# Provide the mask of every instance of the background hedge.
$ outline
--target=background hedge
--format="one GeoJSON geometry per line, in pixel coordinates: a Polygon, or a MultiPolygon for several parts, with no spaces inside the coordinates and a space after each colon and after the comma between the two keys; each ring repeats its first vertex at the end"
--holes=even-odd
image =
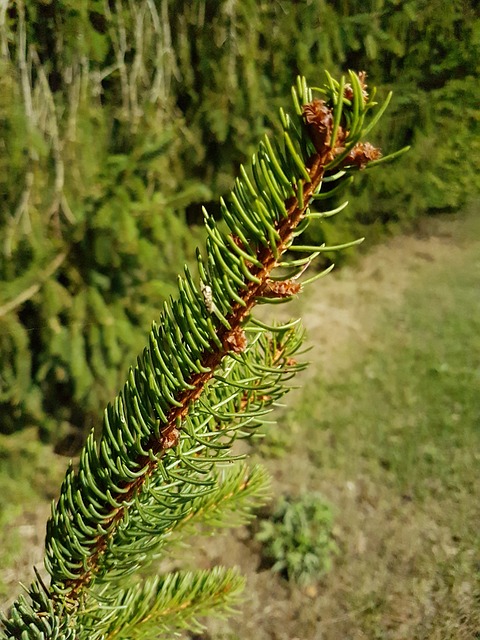
{"type": "Polygon", "coordinates": [[[172,289],[173,278],[201,239],[197,226],[204,203],[214,212],[218,196],[231,187],[238,168],[268,128],[297,73],[303,73],[311,83],[327,68],[336,74],[349,68],[367,71],[372,83],[396,92],[376,142],[387,152],[411,143],[413,150],[383,171],[366,191],[361,179],[355,183],[350,217],[324,224],[322,233],[327,241],[347,240],[360,234],[372,239],[427,212],[458,208],[480,190],[480,151],[479,120],[480,12],[473,0],[267,1],[239,0],[16,0],[0,7],[0,118],[2,153],[0,157],[0,432],[7,433],[36,424],[42,437],[54,440],[60,450],[72,452],[122,381],[161,305],[172,289]]]}

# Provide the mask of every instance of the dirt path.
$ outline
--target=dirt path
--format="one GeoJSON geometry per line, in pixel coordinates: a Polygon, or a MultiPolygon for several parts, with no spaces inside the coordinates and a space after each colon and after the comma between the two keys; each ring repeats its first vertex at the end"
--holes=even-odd
{"type": "MultiPolygon", "coordinates": [[[[442,216],[420,220],[414,232],[392,238],[370,250],[367,254],[359,257],[355,264],[335,271],[308,287],[300,297],[294,313],[302,318],[307,333],[307,341],[312,348],[310,360],[317,363],[309,369],[311,373],[317,366],[342,367],[348,363],[356,344],[368,344],[375,324],[376,316],[401,305],[404,294],[410,282],[429,263],[449,261],[462,252],[464,243],[469,241],[467,232],[462,230],[457,216],[442,216]]],[[[291,312],[286,304],[280,311],[284,318],[291,312]]]]}

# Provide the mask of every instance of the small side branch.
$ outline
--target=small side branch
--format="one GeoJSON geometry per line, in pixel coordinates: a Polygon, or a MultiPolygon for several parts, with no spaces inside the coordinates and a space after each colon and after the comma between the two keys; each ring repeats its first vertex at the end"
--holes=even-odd
{"type": "Polygon", "coordinates": [[[12,300],[0,307],[0,317],[1,317],[12,311],[34,296],[39,291],[43,285],[60,266],[66,258],[67,254],[66,252],[62,252],[54,258],[44,271],[39,281],[33,284],[18,295],[12,300]]]}

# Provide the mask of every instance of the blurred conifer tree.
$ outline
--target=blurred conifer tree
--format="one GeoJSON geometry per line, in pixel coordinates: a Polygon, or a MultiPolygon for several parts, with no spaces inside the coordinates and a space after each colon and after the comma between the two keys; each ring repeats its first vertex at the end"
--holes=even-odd
{"type": "MultiPolygon", "coordinates": [[[[474,0],[408,0],[261,2],[233,0],[77,0],[13,0],[0,6],[0,119],[2,147],[0,174],[1,208],[0,217],[0,405],[3,433],[34,423],[57,441],[74,428],[84,430],[119,385],[119,375],[139,347],[147,323],[169,292],[178,267],[191,256],[198,237],[197,227],[186,224],[200,222],[201,206],[229,190],[238,165],[250,154],[297,71],[314,78],[320,68],[368,68],[371,81],[386,88],[396,85],[396,97],[377,142],[382,146],[414,145],[414,153],[385,169],[368,191],[362,179],[355,184],[355,207],[339,221],[326,221],[321,233],[330,243],[357,236],[360,226],[369,224],[369,235],[380,234],[392,224],[405,223],[427,211],[457,208],[480,188],[479,87],[480,15],[474,0]]],[[[320,241],[313,231],[309,241],[320,241]]]]}

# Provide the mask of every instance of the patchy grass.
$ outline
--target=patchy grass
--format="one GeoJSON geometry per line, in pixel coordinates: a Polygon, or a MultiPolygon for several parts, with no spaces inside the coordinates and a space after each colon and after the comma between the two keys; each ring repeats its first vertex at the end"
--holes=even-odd
{"type": "MultiPolygon", "coordinates": [[[[328,481],[332,493],[338,492],[338,536],[345,553],[323,594],[331,594],[323,615],[327,618],[342,608],[349,620],[320,636],[327,638],[480,638],[479,528],[480,462],[480,242],[474,242],[446,263],[430,263],[414,278],[401,306],[393,311],[379,311],[370,345],[356,352],[352,362],[331,379],[321,372],[310,382],[292,417],[307,449],[312,470],[311,483],[328,481]],[[342,590],[342,603],[335,602],[335,590],[342,590]]],[[[480,226],[470,221],[473,230],[480,226]]]]}
{"type": "Polygon", "coordinates": [[[480,297],[478,288],[480,271],[480,246],[463,255],[458,264],[432,266],[414,282],[401,309],[392,314],[385,314],[380,322],[371,344],[349,368],[330,379],[320,373],[308,388],[295,414],[296,423],[310,425],[320,446],[310,446],[312,459],[323,467],[338,466],[359,474],[365,472],[412,499],[441,498],[457,491],[470,493],[478,475],[473,472],[480,461],[479,439],[480,433],[480,297]],[[330,438],[331,446],[325,446],[325,438],[330,438]]]}

